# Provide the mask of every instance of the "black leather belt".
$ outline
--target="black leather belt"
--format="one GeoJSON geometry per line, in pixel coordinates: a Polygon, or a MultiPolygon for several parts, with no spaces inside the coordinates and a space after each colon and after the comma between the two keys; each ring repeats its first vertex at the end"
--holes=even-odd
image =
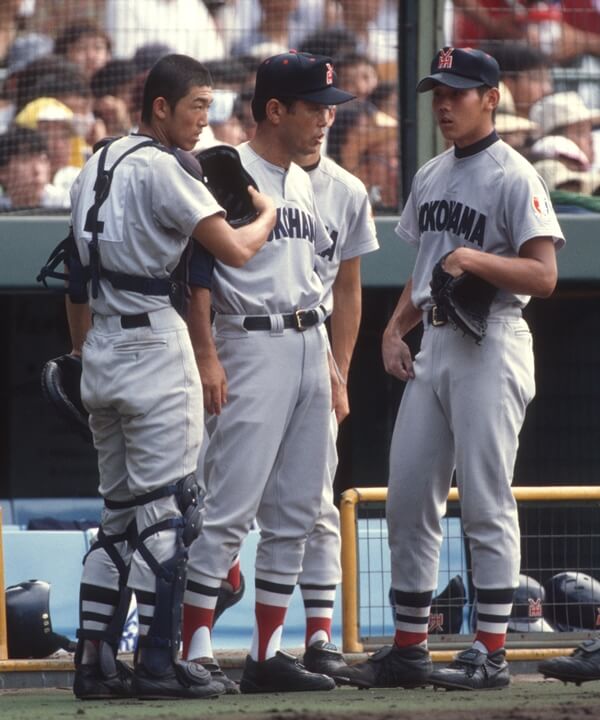
{"type": "Polygon", "coordinates": [[[428,324],[435,327],[444,325],[448,322],[448,318],[446,313],[443,309],[436,305],[435,305],[429,309],[427,314],[428,324]]]}
{"type": "MultiPolygon", "coordinates": [[[[319,323],[319,311],[316,309],[308,310],[297,310],[293,313],[282,315],[284,329],[295,329],[298,331],[303,331],[319,323]]],[[[272,330],[272,325],[270,316],[247,316],[243,322],[243,327],[247,330],[272,330]]]]}
{"type": "Polygon", "coordinates": [[[141,313],[134,315],[125,315],[121,316],[120,322],[123,329],[130,329],[144,327],[148,327],[151,325],[150,320],[148,313],[141,313]]]}

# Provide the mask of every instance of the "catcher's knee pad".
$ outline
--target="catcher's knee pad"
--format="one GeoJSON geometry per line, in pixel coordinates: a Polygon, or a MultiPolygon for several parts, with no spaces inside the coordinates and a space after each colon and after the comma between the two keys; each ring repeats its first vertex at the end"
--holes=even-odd
{"type": "Polygon", "coordinates": [[[78,644],[75,656],[75,665],[81,664],[84,640],[98,640],[98,661],[102,672],[107,678],[116,674],[116,658],[124,626],[126,621],[131,600],[132,591],[127,585],[130,561],[123,558],[116,548],[117,543],[127,542],[132,548],[136,543],[137,531],[132,521],[124,533],[108,535],[100,528],[95,541],[84,558],[84,564],[92,552],[103,550],[116,568],[119,577],[115,608],[104,630],[99,630],[87,627],[97,621],[104,623],[107,617],[98,617],[97,612],[86,609],[86,603],[102,603],[107,591],[104,587],[82,583],[80,590],[80,626],[77,632],[78,644]]]}
{"type": "MultiPolygon", "coordinates": [[[[139,637],[136,655],[136,664],[141,650],[144,668],[152,674],[161,675],[176,661],[178,655],[182,605],[184,592],[187,561],[187,548],[198,535],[201,525],[202,492],[194,475],[190,474],[175,483],[151,492],[137,498],[132,502],[137,506],[148,504],[169,496],[173,496],[181,513],[180,517],[170,517],[143,529],[138,535],[136,549],[155,576],[155,593],[154,614],[147,634],[139,637]],[[149,549],[146,542],[151,536],[166,530],[175,530],[175,553],[167,560],[159,561],[149,549]]],[[[113,507],[124,507],[122,503],[112,503],[113,507]]]]}
{"type": "MultiPolygon", "coordinates": [[[[186,548],[197,537],[200,531],[202,520],[202,512],[204,492],[198,483],[195,474],[189,474],[176,482],[137,497],[130,501],[116,501],[105,499],[105,506],[112,510],[119,510],[148,504],[169,496],[174,496],[182,517],[181,521],[176,520],[167,527],[179,529],[181,533],[181,539],[186,548]]],[[[159,529],[166,529],[166,525],[159,529]]],[[[158,528],[154,532],[159,532],[158,528]]]]}

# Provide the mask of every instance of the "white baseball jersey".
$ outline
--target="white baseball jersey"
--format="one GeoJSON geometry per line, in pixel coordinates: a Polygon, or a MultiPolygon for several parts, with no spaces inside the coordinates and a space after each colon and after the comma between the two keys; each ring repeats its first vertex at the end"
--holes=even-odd
{"type": "Polygon", "coordinates": [[[317,210],[310,180],[305,172],[293,162],[287,170],[263,160],[246,142],[237,148],[244,167],[252,175],[261,191],[273,199],[277,209],[277,221],[266,243],[243,268],[231,268],[216,261],[212,291],[212,303],[217,313],[239,315],[260,315],[289,313],[298,308],[313,308],[318,306],[323,292],[322,283],[314,269],[316,254],[332,246],[327,230],[317,210]]]}
{"type": "MultiPolygon", "coordinates": [[[[115,171],[108,197],[100,209],[98,219],[103,225],[99,237],[101,265],[109,270],[155,278],[166,278],[175,268],[193,230],[199,221],[211,215],[224,212],[204,185],[185,170],[173,155],[156,145],[142,148],[125,158],[115,171]]],[[[91,231],[85,229],[87,213],[94,202],[94,184],[96,180],[99,156],[99,151],[88,161],[72,187],[72,226],[83,265],[90,263],[88,245],[92,238],[91,231]]],[[[90,298],[90,306],[93,312],[105,315],[151,312],[171,305],[169,296],[150,296],[116,289],[106,280],[101,280],[98,298],[90,298]]],[[[148,137],[134,134],[114,141],[108,150],[105,167],[108,171],[114,162],[129,148],[148,140],[148,137]]]]}
{"type": "Polygon", "coordinates": [[[332,288],[341,262],[379,249],[372,211],[365,186],[360,180],[328,157],[321,157],[319,163],[308,171],[314,190],[321,215],[329,233],[332,243],[331,247],[319,253],[317,260],[317,271],[322,282],[324,292],[321,303],[330,315],[333,308],[332,288]]]}
{"type": "MultiPolygon", "coordinates": [[[[517,257],[522,244],[535,237],[552,236],[558,249],[564,244],[564,239],[543,181],[526,159],[502,140],[498,140],[481,151],[464,155],[452,148],[426,163],[416,174],[408,200],[396,229],[401,238],[418,249],[413,275],[412,304],[423,309],[432,305],[429,283],[434,265],[444,255],[461,246],[465,246],[503,257],[517,257]]],[[[525,306],[530,298],[500,290],[496,298],[497,303],[525,306]]]]}

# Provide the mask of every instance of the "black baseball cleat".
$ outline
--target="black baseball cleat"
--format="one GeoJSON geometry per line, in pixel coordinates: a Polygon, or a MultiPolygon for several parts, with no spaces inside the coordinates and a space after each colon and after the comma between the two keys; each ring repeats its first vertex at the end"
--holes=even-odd
{"type": "Polygon", "coordinates": [[[247,656],[240,684],[241,693],[265,693],[333,690],[336,686],[335,681],[327,675],[309,672],[294,656],[282,651],[278,651],[275,656],[267,660],[258,662],[247,656]]]}
{"type": "Polygon", "coordinates": [[[573,682],[579,685],[584,682],[600,680],[600,637],[582,642],[571,655],[552,658],[543,661],[538,664],[538,671],[546,677],[555,678],[567,682],[573,682]]]}
{"type": "Polygon", "coordinates": [[[339,685],[355,685],[359,687],[365,688],[370,686],[365,684],[359,674],[354,672],[354,667],[347,664],[342,654],[333,643],[322,641],[318,641],[308,647],[304,654],[303,663],[307,670],[313,673],[318,673],[326,675],[330,677],[339,685]]]}
{"type": "Polygon", "coordinates": [[[359,687],[400,687],[409,689],[423,686],[428,684],[433,665],[427,648],[422,645],[413,645],[400,648],[394,645],[384,647],[372,655],[366,662],[352,665],[354,684],[361,683],[359,687]]]}
{"type": "Polygon", "coordinates": [[[474,648],[470,648],[458,654],[448,667],[433,671],[430,676],[430,681],[434,687],[450,690],[488,690],[504,688],[510,686],[510,677],[508,665],[505,658],[505,649],[500,649],[489,655],[474,648]]]}
{"type": "Polygon", "coordinates": [[[133,670],[123,662],[116,660],[115,665],[116,670],[115,674],[108,676],[102,672],[99,664],[80,664],[76,666],[74,678],[73,691],[75,696],[82,700],[100,700],[125,698],[133,696],[132,688],[133,670]]]}
{"type": "Polygon", "coordinates": [[[238,683],[231,679],[223,672],[218,663],[214,658],[204,657],[190,660],[190,662],[200,665],[209,672],[213,680],[225,687],[225,694],[240,694],[240,691],[238,683]]]}
{"type": "Polygon", "coordinates": [[[230,585],[220,586],[214,613],[213,627],[224,611],[241,601],[245,591],[245,581],[243,573],[240,573],[240,586],[235,590],[232,589],[230,585]]]}
{"type": "Polygon", "coordinates": [[[184,661],[176,661],[161,675],[152,674],[142,663],[138,663],[134,669],[133,688],[133,695],[140,699],[154,699],[177,698],[202,699],[214,698],[225,693],[225,687],[212,679],[210,672],[200,665],[184,661]]]}

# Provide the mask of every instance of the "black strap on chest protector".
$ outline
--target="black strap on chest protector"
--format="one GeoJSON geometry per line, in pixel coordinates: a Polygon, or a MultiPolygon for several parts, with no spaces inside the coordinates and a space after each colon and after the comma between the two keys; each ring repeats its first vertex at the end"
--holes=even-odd
{"type": "Polygon", "coordinates": [[[95,199],[87,214],[84,229],[92,234],[92,239],[89,244],[91,292],[93,298],[97,298],[98,294],[100,277],[106,277],[117,289],[130,290],[147,294],[169,294],[170,283],[166,278],[164,280],[131,275],[105,270],[101,265],[98,239],[98,235],[103,232],[104,223],[98,220],[99,210],[108,197],[115,169],[128,156],[139,149],[158,144],[153,140],[144,141],[129,149],[119,156],[109,170],[105,169],[106,158],[108,150],[112,143],[108,143],[102,148],[99,159],[96,180],[94,186],[95,199]],[[148,285],[148,291],[159,290],[165,284],[165,292],[146,292],[145,280],[151,281],[148,285]]]}
{"type": "Polygon", "coordinates": [[[47,279],[52,278],[67,281],[69,286],[67,291],[74,302],[87,302],[86,285],[91,280],[91,292],[93,298],[97,298],[100,278],[108,280],[116,289],[129,291],[147,295],[173,296],[177,282],[169,278],[156,278],[119,272],[102,267],[100,256],[98,237],[103,231],[104,223],[98,220],[99,211],[109,194],[115,169],[126,157],[144,147],[153,146],[166,152],[171,152],[153,140],[144,141],[129,149],[119,156],[109,170],[105,169],[107,152],[114,139],[104,144],[100,153],[96,180],[93,188],[95,195],[94,202],[87,214],[84,229],[93,235],[88,247],[90,256],[89,266],[82,265],[71,228],[69,235],[53,251],[37,277],[37,281],[43,283],[48,289],[47,279]],[[62,262],[69,268],[69,274],[57,272],[56,267],[62,262]]]}

